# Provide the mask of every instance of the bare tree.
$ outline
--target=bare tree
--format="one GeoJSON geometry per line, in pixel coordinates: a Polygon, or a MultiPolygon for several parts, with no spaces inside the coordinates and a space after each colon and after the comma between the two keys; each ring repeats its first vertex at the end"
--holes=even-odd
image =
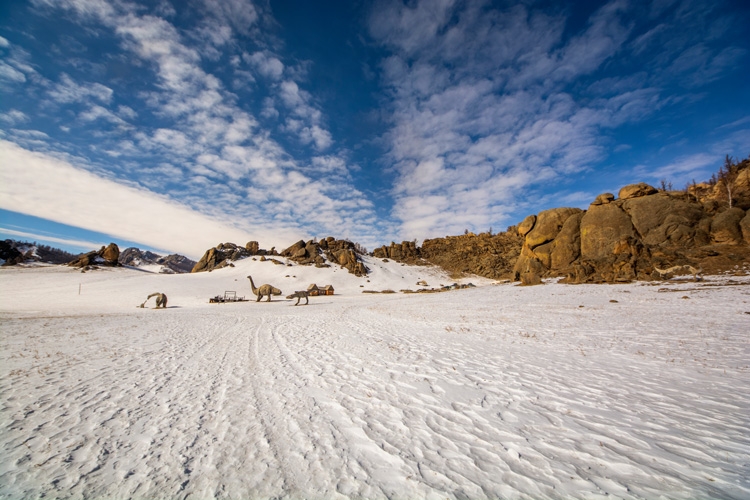
{"type": "Polygon", "coordinates": [[[738,163],[734,162],[734,159],[728,155],[726,155],[724,165],[719,169],[717,181],[723,183],[727,196],[729,208],[733,208],[733,201],[732,197],[733,193],[734,183],[739,173],[738,163]]]}

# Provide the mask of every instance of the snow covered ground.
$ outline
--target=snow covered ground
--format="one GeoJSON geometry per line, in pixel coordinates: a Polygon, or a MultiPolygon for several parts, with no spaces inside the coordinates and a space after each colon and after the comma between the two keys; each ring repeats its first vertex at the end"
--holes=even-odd
{"type": "Polygon", "coordinates": [[[750,489],[750,278],[707,277],[703,282],[640,283],[612,286],[547,284],[531,288],[471,279],[477,288],[430,294],[362,294],[362,290],[418,290],[417,280],[434,287],[454,283],[439,271],[370,259],[371,277],[357,278],[340,269],[277,265],[246,259],[232,268],[191,275],[159,275],[128,268],[82,273],[67,267],[0,268],[0,498],[518,498],[749,498],[750,489]],[[259,283],[271,283],[287,294],[313,283],[334,285],[337,295],[311,298],[309,306],[293,307],[294,300],[208,304],[208,299],[232,289],[252,300],[247,274],[259,283]],[[156,290],[169,295],[167,310],[136,308],[156,290]]]}

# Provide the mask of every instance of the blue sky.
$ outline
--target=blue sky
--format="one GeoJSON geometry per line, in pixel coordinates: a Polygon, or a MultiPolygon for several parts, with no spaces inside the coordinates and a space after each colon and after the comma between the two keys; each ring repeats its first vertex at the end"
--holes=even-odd
{"type": "Polygon", "coordinates": [[[740,159],[750,155],[750,45],[746,31],[750,17],[749,3],[665,0],[596,2],[384,1],[309,2],[240,0],[134,1],[106,0],[34,0],[0,2],[0,237],[35,240],[80,252],[110,242],[196,258],[218,242],[259,240],[262,248],[284,247],[300,239],[331,236],[356,241],[368,248],[398,241],[503,229],[542,209],[564,206],[586,207],[598,195],[641,180],[656,185],[664,178],[678,190],[692,180],[707,180],[728,154],[740,159]]]}

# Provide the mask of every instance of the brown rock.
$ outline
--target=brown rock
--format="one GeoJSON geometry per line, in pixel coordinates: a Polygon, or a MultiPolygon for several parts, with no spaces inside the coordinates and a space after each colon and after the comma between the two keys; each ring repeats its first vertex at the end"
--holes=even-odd
{"type": "MultiPolygon", "coordinates": [[[[674,197],[667,193],[660,193],[655,196],[645,196],[627,199],[622,202],[622,207],[629,216],[637,233],[645,244],[652,245],[661,245],[667,242],[681,245],[691,243],[696,236],[697,223],[705,216],[702,206],[698,203],[674,197]]],[[[705,235],[699,236],[699,241],[705,241],[705,235]]]]}
{"type": "Polygon", "coordinates": [[[645,183],[634,184],[628,185],[620,189],[618,197],[623,200],[656,194],[658,191],[657,189],[645,183]]]}
{"type": "Polygon", "coordinates": [[[536,215],[528,215],[518,226],[517,232],[521,236],[525,236],[533,229],[537,219],[536,215]]]}
{"type": "Polygon", "coordinates": [[[526,234],[525,243],[532,249],[542,244],[550,242],[557,236],[566,220],[572,215],[583,212],[577,208],[555,208],[557,209],[546,210],[539,213],[533,229],[526,234]]]}
{"type": "Polygon", "coordinates": [[[606,205],[594,206],[582,216],[580,226],[581,258],[590,261],[608,260],[612,258],[615,245],[625,237],[635,238],[635,231],[629,216],[616,204],[612,203],[606,205]]]}
{"type": "Polygon", "coordinates": [[[718,214],[712,218],[710,233],[712,240],[717,243],[736,244],[743,241],[743,234],[739,224],[746,216],[744,210],[734,207],[718,214]]]}
{"type": "Polygon", "coordinates": [[[580,235],[580,224],[585,212],[580,212],[573,215],[566,220],[558,235],[552,243],[552,248],[550,264],[551,269],[560,271],[568,269],[573,262],[580,257],[581,250],[580,235]]]}
{"type": "Polygon", "coordinates": [[[99,254],[101,257],[111,265],[116,265],[119,259],[120,251],[118,246],[114,243],[110,243],[106,248],[102,247],[99,254]]]}
{"type": "Polygon", "coordinates": [[[610,193],[605,193],[598,195],[597,198],[590,204],[596,206],[608,204],[612,202],[615,198],[614,194],[610,193]]]}
{"type": "Polygon", "coordinates": [[[750,212],[748,212],[744,218],[740,222],[740,227],[743,237],[744,241],[750,245],[750,212]]]}
{"type": "Polygon", "coordinates": [[[259,246],[259,242],[255,241],[250,241],[246,244],[245,248],[249,254],[250,255],[258,255],[260,249],[259,246]]]}

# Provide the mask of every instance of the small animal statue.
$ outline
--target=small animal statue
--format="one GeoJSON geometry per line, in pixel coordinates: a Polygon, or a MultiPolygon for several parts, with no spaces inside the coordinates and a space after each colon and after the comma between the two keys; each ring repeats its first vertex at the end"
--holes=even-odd
{"type": "Polygon", "coordinates": [[[156,292],[149,295],[146,300],[138,307],[144,308],[147,301],[152,297],[156,297],[156,308],[162,307],[163,308],[167,307],[167,295],[159,292],[156,292]]]}
{"type": "Polygon", "coordinates": [[[293,305],[299,305],[301,298],[303,298],[304,297],[306,301],[304,305],[310,304],[309,303],[308,292],[303,290],[304,291],[296,291],[292,294],[287,296],[286,298],[289,299],[297,298],[297,302],[293,305]]]}
{"type": "Polygon", "coordinates": [[[257,288],[255,286],[252,277],[249,275],[246,277],[250,280],[252,292],[257,296],[256,302],[259,302],[264,295],[267,295],[267,302],[271,302],[271,295],[281,295],[282,291],[276,288],[269,284],[264,284],[257,288]]]}

